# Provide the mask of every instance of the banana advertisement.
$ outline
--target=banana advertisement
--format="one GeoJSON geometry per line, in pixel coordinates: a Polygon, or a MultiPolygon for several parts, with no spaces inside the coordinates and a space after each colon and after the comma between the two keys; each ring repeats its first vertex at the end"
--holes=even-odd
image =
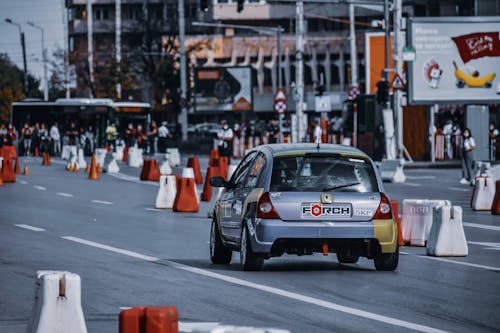
{"type": "Polygon", "coordinates": [[[407,44],[415,50],[416,57],[414,61],[407,63],[408,71],[408,96],[411,104],[462,103],[473,104],[498,103],[500,99],[500,17],[426,17],[409,19],[408,39],[407,44]]]}

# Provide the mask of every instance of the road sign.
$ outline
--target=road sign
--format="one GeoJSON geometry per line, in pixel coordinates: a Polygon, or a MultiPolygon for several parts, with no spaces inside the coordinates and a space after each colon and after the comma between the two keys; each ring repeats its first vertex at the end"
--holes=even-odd
{"type": "Polygon", "coordinates": [[[330,96],[315,96],[315,111],[318,112],[330,112],[331,110],[331,103],[330,96]]]}
{"type": "Polygon", "coordinates": [[[391,84],[392,88],[395,90],[405,90],[406,88],[406,86],[404,82],[400,76],[398,75],[400,74],[396,74],[391,84]]]}
{"type": "Polygon", "coordinates": [[[276,113],[281,114],[282,114],[286,113],[287,109],[287,105],[286,101],[282,100],[277,100],[279,101],[275,101],[274,105],[274,109],[276,113]]]}
{"type": "Polygon", "coordinates": [[[279,114],[284,114],[287,110],[287,98],[286,94],[282,88],[278,88],[278,89],[274,97],[274,111],[279,114]]]}
{"type": "Polygon", "coordinates": [[[349,99],[356,99],[359,94],[360,94],[360,90],[359,86],[351,86],[349,89],[349,95],[348,93],[349,99]]]}

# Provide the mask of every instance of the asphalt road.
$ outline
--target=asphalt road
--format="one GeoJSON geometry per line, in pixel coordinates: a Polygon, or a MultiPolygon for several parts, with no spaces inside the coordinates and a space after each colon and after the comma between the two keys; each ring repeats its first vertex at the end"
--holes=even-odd
{"type": "Polygon", "coordinates": [[[410,331],[433,332],[499,332],[500,323],[500,217],[471,211],[469,207],[471,188],[459,184],[460,170],[407,170],[408,181],[404,184],[387,184],[386,188],[392,199],[416,198],[447,199],[463,207],[466,237],[469,243],[469,255],[464,258],[435,258],[425,256],[425,248],[403,247],[399,268],[394,272],[375,272],[372,261],[364,259],[353,265],[339,265],[334,256],[286,256],[266,261],[262,272],[242,272],[239,268],[239,257],[234,253],[232,265],[210,265],[208,250],[210,221],[206,216],[208,205],[202,202],[199,214],[154,210],[154,201],[158,187],[155,183],[137,181],[140,170],[123,167],[119,176],[102,175],[99,181],[89,181],[84,172],[70,173],[57,161],[50,167],[42,167],[39,160],[29,159],[30,176],[18,176],[17,183],[0,186],[0,333],[24,332],[32,309],[35,271],[43,269],[66,270],[79,274],[82,280],[82,305],[89,332],[117,332],[119,308],[142,305],[175,305],[179,310],[182,332],[189,332],[193,326],[214,323],[283,328],[295,333],[306,332],[393,332],[410,331]]]}

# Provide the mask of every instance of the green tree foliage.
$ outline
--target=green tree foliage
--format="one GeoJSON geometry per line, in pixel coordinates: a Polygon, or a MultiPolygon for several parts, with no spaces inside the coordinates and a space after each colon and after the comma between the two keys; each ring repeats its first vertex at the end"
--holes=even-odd
{"type": "Polygon", "coordinates": [[[23,71],[16,66],[9,58],[7,54],[0,54],[0,122],[4,123],[9,122],[12,102],[23,100],[26,96],[40,98],[42,95],[39,89],[40,82],[31,75],[28,75],[28,94],[26,95],[23,90],[23,82],[24,80],[23,71]]]}

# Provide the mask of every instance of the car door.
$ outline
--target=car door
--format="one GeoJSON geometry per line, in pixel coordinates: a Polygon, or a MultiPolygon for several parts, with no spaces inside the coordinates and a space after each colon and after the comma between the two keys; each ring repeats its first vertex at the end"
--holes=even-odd
{"type": "Polygon", "coordinates": [[[226,189],[220,201],[220,206],[221,216],[219,217],[221,224],[221,231],[224,238],[229,241],[233,241],[237,240],[239,227],[239,220],[233,220],[237,194],[243,187],[245,183],[246,177],[252,165],[253,160],[257,154],[256,152],[252,152],[244,158],[235,171],[232,177],[227,184],[226,189]]]}
{"type": "Polygon", "coordinates": [[[264,154],[258,153],[252,162],[244,182],[243,186],[237,189],[235,193],[235,200],[233,206],[233,212],[232,221],[238,221],[238,229],[234,230],[236,234],[233,236],[239,240],[241,234],[242,222],[245,212],[243,211],[244,207],[243,206],[246,199],[253,189],[255,189],[258,183],[259,178],[266,165],[266,159],[264,154]]]}

